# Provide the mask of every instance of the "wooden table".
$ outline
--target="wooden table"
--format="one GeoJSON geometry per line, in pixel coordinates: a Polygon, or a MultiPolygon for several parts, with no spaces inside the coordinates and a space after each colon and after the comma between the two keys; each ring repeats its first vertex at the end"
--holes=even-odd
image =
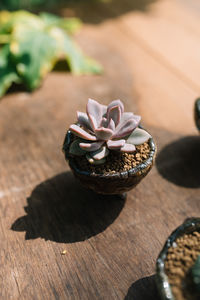
{"type": "Polygon", "coordinates": [[[3,98],[0,104],[0,168],[1,172],[0,189],[0,299],[109,299],[158,300],[154,279],[156,258],[170,232],[188,217],[200,215],[200,164],[199,160],[200,142],[193,118],[193,104],[200,91],[200,6],[196,0],[125,1],[120,6],[119,0],[115,6],[108,2],[104,11],[102,5],[84,10],[78,7],[62,10],[62,14],[76,13],[82,17],[85,23],[81,32],[77,35],[77,40],[87,54],[100,61],[106,70],[102,76],[90,76],[76,77],[66,73],[51,73],[45,81],[41,89],[32,94],[22,92],[12,93],[3,98]],[[158,147],[158,154],[156,164],[148,176],[133,190],[129,193],[126,201],[115,197],[98,196],[83,189],[73,177],[64,159],[61,149],[65,133],[68,127],[75,119],[75,113],[77,109],[84,111],[88,96],[108,104],[113,99],[120,98],[125,102],[126,110],[142,115],[143,123],[155,137],[158,147]]]}

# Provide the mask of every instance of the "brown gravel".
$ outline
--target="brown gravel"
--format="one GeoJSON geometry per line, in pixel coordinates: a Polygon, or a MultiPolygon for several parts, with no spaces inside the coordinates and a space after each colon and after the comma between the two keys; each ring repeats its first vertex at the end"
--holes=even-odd
{"type": "Polygon", "coordinates": [[[192,232],[194,233],[184,235],[176,240],[175,247],[169,248],[167,256],[165,263],[165,269],[168,276],[169,282],[171,285],[173,294],[176,300],[199,300],[199,295],[194,294],[194,288],[191,281],[190,270],[197,258],[200,254],[200,232],[192,232]]]}
{"type": "Polygon", "coordinates": [[[136,151],[133,153],[124,153],[116,151],[110,151],[109,155],[106,157],[106,161],[104,164],[100,165],[91,165],[87,160],[85,157],[79,157],[75,158],[78,167],[83,170],[87,170],[94,173],[99,174],[114,173],[118,172],[127,171],[135,167],[141,163],[146,161],[149,156],[150,151],[150,147],[148,143],[147,142],[141,145],[137,146],[136,147],[136,151]]]}

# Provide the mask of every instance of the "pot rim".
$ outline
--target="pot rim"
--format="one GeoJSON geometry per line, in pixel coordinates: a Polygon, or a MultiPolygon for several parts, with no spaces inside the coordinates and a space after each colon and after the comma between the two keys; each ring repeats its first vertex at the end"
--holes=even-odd
{"type": "Polygon", "coordinates": [[[196,230],[200,230],[200,218],[196,217],[191,217],[193,218],[188,218],[178,227],[172,232],[168,238],[157,259],[156,264],[156,281],[158,289],[161,295],[162,299],[167,300],[175,300],[168,279],[168,277],[165,271],[165,260],[167,256],[168,249],[172,246],[176,239],[185,234],[188,233],[194,232],[196,230]]]}
{"type": "Polygon", "coordinates": [[[197,129],[200,131],[200,98],[197,98],[194,105],[194,116],[197,129]]]}
{"type": "MultiPolygon", "coordinates": [[[[89,172],[91,171],[80,170],[75,163],[73,157],[69,155],[69,147],[71,143],[72,138],[74,135],[69,129],[66,134],[65,139],[63,144],[63,148],[62,148],[65,155],[65,159],[69,161],[70,167],[78,174],[90,177],[99,177],[108,179],[113,178],[111,179],[118,178],[127,178],[131,176],[135,176],[139,174],[141,174],[149,167],[153,164],[156,152],[156,145],[153,139],[154,138],[150,138],[148,142],[150,147],[150,151],[149,156],[146,161],[141,163],[135,167],[127,171],[112,173],[103,174],[95,173],[89,172]]],[[[138,127],[142,128],[142,125],[138,127]]]]}

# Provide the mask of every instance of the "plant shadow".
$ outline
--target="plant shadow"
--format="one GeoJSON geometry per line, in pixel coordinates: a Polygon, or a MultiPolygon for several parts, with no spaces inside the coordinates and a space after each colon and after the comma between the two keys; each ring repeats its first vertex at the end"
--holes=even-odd
{"type": "Polygon", "coordinates": [[[125,300],[160,300],[157,289],[155,281],[155,275],[153,275],[151,276],[142,278],[133,283],[129,289],[127,294],[124,299],[125,300]]]}
{"type": "Polygon", "coordinates": [[[167,145],[158,153],[156,161],[156,165],[159,172],[164,178],[177,185],[189,188],[196,188],[200,187],[200,136],[188,136],[183,138],[182,138],[171,143],[167,145]]]}
{"type": "Polygon", "coordinates": [[[117,217],[124,206],[125,200],[118,195],[108,196],[95,194],[94,192],[85,189],[76,181],[71,172],[65,172],[54,177],[36,186],[27,200],[28,204],[25,208],[26,215],[21,217],[15,221],[11,227],[12,230],[17,231],[26,231],[25,240],[34,239],[39,237],[57,242],[66,243],[71,243],[85,240],[105,230],[117,217]]]}

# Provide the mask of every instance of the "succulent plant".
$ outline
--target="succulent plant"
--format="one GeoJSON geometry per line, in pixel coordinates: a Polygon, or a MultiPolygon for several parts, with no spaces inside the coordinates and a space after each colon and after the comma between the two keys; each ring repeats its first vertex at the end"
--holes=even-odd
{"type": "Polygon", "coordinates": [[[68,129],[77,137],[70,146],[69,153],[73,155],[85,155],[89,162],[93,164],[101,164],[105,162],[105,157],[109,154],[109,150],[113,150],[131,153],[132,152],[136,151],[136,145],[140,145],[149,140],[151,137],[148,132],[138,127],[141,117],[130,112],[124,112],[124,104],[119,100],[114,100],[107,106],[100,104],[96,101],[89,98],[86,109],[86,113],[77,111],[77,124],[72,124],[68,129]]]}
{"type": "Polygon", "coordinates": [[[198,291],[200,294],[200,255],[199,255],[196,260],[195,263],[191,269],[191,273],[194,286],[197,292],[198,291]]]}

